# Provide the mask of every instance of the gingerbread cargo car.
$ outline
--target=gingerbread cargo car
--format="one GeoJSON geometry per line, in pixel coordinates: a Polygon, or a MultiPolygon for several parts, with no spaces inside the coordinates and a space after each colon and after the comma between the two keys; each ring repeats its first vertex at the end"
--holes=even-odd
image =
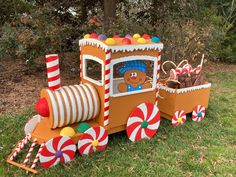
{"type": "Polygon", "coordinates": [[[157,106],[159,86],[160,60],[163,45],[157,37],[150,38],[148,34],[141,37],[137,34],[132,37],[128,35],[124,38],[117,36],[107,39],[105,35],[92,34],[87,36],[79,41],[80,51],[80,84],[67,86],[60,86],[60,79],[58,55],[50,55],[46,56],[46,60],[48,76],[48,88],[41,91],[39,100],[36,105],[36,110],[38,114],[29,120],[25,127],[25,138],[20,141],[7,160],[11,164],[18,166],[32,172],[37,173],[35,167],[38,162],[46,169],[59,163],[65,163],[73,159],[77,148],[80,154],[88,154],[97,150],[104,150],[108,142],[108,135],[114,133],[126,130],[128,138],[133,142],[145,138],[151,138],[156,132],[159,126],[160,120],[160,112],[157,106]],[[32,143],[23,162],[15,162],[14,160],[18,154],[31,139],[32,143]],[[41,145],[38,151],[30,166],[29,160],[33,150],[37,144],[41,145]]]}
{"type": "Polygon", "coordinates": [[[211,84],[205,81],[204,81],[202,73],[202,67],[204,56],[203,54],[201,62],[197,67],[193,68],[191,64],[189,64],[187,60],[184,60],[176,66],[172,61],[165,61],[162,65],[162,69],[165,74],[167,72],[163,69],[163,65],[169,62],[176,67],[170,70],[169,78],[166,80],[160,80],[160,90],[159,94],[162,99],[159,99],[158,107],[161,112],[161,116],[166,118],[172,120],[172,125],[175,126],[182,125],[186,120],[186,113],[192,113],[192,120],[197,122],[202,121],[205,115],[205,110],[208,106],[210,91],[211,84]],[[183,67],[180,65],[184,63],[183,67]]]}

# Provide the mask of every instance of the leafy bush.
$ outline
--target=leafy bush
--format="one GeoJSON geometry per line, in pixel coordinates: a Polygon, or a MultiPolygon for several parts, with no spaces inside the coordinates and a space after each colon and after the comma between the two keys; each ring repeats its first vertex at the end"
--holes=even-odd
{"type": "Polygon", "coordinates": [[[27,61],[34,61],[34,59],[44,55],[49,52],[55,52],[61,55],[65,52],[78,50],[77,42],[84,34],[94,32],[101,33],[105,33],[111,36],[115,34],[119,34],[124,35],[128,33],[132,34],[137,33],[141,34],[146,33],[159,36],[165,45],[163,59],[170,59],[176,62],[183,59],[193,59],[200,53],[205,53],[209,58],[217,60],[220,58],[229,61],[235,61],[235,38],[233,32],[228,32],[231,28],[231,31],[235,30],[235,22],[231,19],[235,12],[232,8],[234,0],[227,0],[223,2],[219,0],[214,1],[210,0],[200,0],[192,1],[188,0],[180,1],[165,0],[167,1],[155,0],[150,1],[140,0],[131,1],[127,0],[117,0],[116,19],[113,19],[109,28],[105,28],[106,24],[104,21],[104,8],[102,0],[95,1],[91,0],[74,0],[70,1],[66,0],[56,1],[58,0],[44,1],[9,1],[7,0],[1,8],[4,13],[0,13],[4,17],[0,25],[0,42],[0,55],[4,54],[9,55],[13,58],[22,58],[27,61]],[[8,14],[6,9],[10,9],[8,14]],[[18,6],[13,8],[14,4],[18,6]]]}

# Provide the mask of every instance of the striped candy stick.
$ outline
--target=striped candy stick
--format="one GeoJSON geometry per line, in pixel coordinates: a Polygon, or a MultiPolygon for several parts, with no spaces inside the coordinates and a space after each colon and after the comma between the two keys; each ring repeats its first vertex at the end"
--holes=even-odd
{"type": "Polygon", "coordinates": [[[42,143],[38,151],[32,164],[31,168],[34,169],[37,164],[37,163],[39,159],[39,157],[44,146],[45,146],[45,142],[43,143],[42,143]]]}
{"type": "Polygon", "coordinates": [[[80,46],[80,85],[82,82],[82,57],[81,50],[82,50],[80,46]]]}
{"type": "Polygon", "coordinates": [[[109,49],[106,53],[105,70],[105,89],[104,106],[104,126],[107,126],[109,123],[109,102],[110,92],[109,94],[110,90],[110,66],[111,56],[111,52],[109,49]]]}
{"type": "Polygon", "coordinates": [[[46,65],[47,69],[48,85],[49,89],[54,90],[60,89],[61,85],[60,84],[60,77],[59,60],[59,56],[56,54],[52,54],[50,55],[46,55],[46,65]]]}
{"type": "Polygon", "coordinates": [[[160,85],[159,80],[160,82],[159,76],[160,78],[160,68],[161,60],[160,62],[161,52],[158,52],[157,68],[157,72],[156,73],[157,77],[156,82],[156,97],[155,102],[156,106],[158,103],[159,89],[160,85]]]}
{"type": "Polygon", "coordinates": [[[23,140],[19,143],[17,148],[16,148],[14,152],[10,158],[10,160],[13,160],[19,153],[24,147],[28,142],[31,137],[30,133],[29,135],[28,133],[23,140]]]}
{"type": "Polygon", "coordinates": [[[24,166],[26,166],[28,162],[33,150],[35,147],[37,140],[37,139],[36,137],[33,141],[33,143],[32,143],[28,152],[23,163],[24,166]]]}

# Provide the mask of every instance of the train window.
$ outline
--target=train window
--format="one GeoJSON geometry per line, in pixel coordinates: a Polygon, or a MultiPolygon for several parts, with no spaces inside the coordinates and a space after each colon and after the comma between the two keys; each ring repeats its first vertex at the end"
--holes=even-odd
{"type": "Polygon", "coordinates": [[[113,60],[112,67],[112,88],[111,95],[114,96],[118,96],[127,95],[148,91],[153,90],[156,86],[156,76],[154,72],[156,67],[155,57],[150,57],[144,56],[147,58],[142,58],[142,56],[134,56],[130,57],[125,57],[122,59],[113,60]],[[134,59],[137,58],[136,60],[134,59]]]}
{"type": "Polygon", "coordinates": [[[82,67],[83,73],[83,78],[91,82],[101,86],[103,85],[103,61],[98,58],[94,56],[88,55],[83,55],[83,69],[82,67]]]}

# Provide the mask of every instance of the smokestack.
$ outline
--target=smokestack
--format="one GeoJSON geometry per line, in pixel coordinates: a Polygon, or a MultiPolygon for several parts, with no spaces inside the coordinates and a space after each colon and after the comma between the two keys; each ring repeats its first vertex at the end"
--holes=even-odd
{"type": "Polygon", "coordinates": [[[50,90],[56,90],[60,89],[61,86],[60,81],[60,75],[59,62],[59,58],[58,54],[49,54],[51,55],[46,55],[46,60],[47,74],[48,82],[48,86],[50,90]]]}

